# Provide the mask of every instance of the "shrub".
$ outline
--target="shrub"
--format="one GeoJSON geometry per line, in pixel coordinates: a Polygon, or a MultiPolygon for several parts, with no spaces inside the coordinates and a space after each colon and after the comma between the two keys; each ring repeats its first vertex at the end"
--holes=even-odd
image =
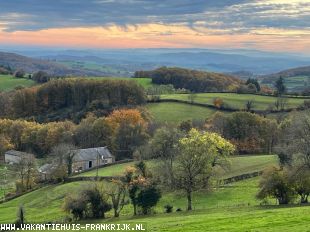
{"type": "Polygon", "coordinates": [[[141,207],[142,211],[143,214],[145,215],[149,213],[152,207],[154,207],[158,202],[161,197],[161,193],[159,189],[156,186],[152,185],[146,187],[140,191],[137,197],[137,205],[141,207]]]}
{"type": "Polygon", "coordinates": [[[25,224],[26,219],[25,218],[25,211],[23,206],[21,205],[20,205],[17,212],[17,218],[15,222],[15,226],[16,225],[18,229],[19,227],[20,229],[21,225],[25,224]]]}
{"type": "Polygon", "coordinates": [[[90,208],[90,212],[88,212],[88,216],[94,218],[105,218],[105,213],[111,210],[112,209],[111,204],[108,203],[106,199],[105,199],[97,188],[91,188],[93,189],[88,189],[81,192],[82,199],[85,199],[87,203],[89,203],[91,207],[90,208]]]}
{"type": "Polygon", "coordinates": [[[222,108],[222,107],[224,103],[223,99],[217,97],[217,99],[216,97],[213,101],[213,105],[217,108],[219,109],[222,108]]]}
{"type": "Polygon", "coordinates": [[[256,197],[259,199],[265,199],[269,197],[273,197],[277,199],[279,204],[287,204],[291,202],[294,197],[294,192],[292,187],[289,181],[287,172],[283,169],[281,169],[274,167],[272,167],[264,171],[262,178],[259,184],[260,188],[260,190],[256,197]]]}
{"type": "Polygon", "coordinates": [[[24,78],[25,74],[24,70],[20,69],[14,72],[14,77],[19,78],[24,78]]]}
{"type": "Polygon", "coordinates": [[[173,206],[168,204],[164,206],[166,214],[167,213],[171,213],[173,210],[173,206]]]}
{"type": "Polygon", "coordinates": [[[65,211],[71,213],[73,216],[74,220],[79,220],[83,219],[84,216],[87,208],[87,202],[84,200],[77,198],[67,197],[65,200],[64,205],[63,207],[65,211]]]}

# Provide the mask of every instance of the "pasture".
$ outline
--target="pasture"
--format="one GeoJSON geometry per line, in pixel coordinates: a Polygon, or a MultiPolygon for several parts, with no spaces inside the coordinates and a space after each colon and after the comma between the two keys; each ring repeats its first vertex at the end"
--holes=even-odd
{"type": "MultiPolygon", "coordinates": [[[[247,101],[252,100],[253,102],[253,110],[265,110],[271,106],[274,107],[275,101],[276,103],[277,98],[272,96],[265,96],[249,94],[224,93],[223,93],[199,93],[194,95],[196,96],[195,102],[209,105],[213,105],[214,98],[221,98],[226,105],[232,108],[241,110],[245,109],[245,105],[247,101]]],[[[173,99],[185,101],[189,101],[189,94],[171,94],[169,95],[161,95],[161,99],[173,99]]],[[[287,107],[290,108],[295,108],[303,104],[304,99],[292,98],[287,98],[288,102],[287,107]]]]}
{"type": "Polygon", "coordinates": [[[174,123],[177,124],[183,121],[188,120],[201,120],[203,121],[210,117],[210,116],[216,112],[216,110],[205,107],[192,105],[184,103],[177,103],[164,102],[160,103],[151,103],[147,104],[146,108],[147,108],[154,118],[155,121],[160,122],[174,123]]]}
{"type": "MultiPolygon", "coordinates": [[[[259,177],[257,177],[225,185],[217,185],[209,191],[202,190],[195,193],[193,197],[193,212],[186,212],[186,197],[181,191],[169,191],[163,190],[161,199],[159,203],[154,209],[156,215],[146,216],[132,216],[132,206],[129,204],[125,206],[119,219],[112,218],[112,212],[107,213],[107,219],[81,221],[81,224],[88,223],[142,223],[146,226],[148,231],[220,231],[308,231],[308,225],[307,223],[310,219],[309,206],[276,206],[273,199],[268,199],[268,206],[261,206],[260,201],[255,198],[258,188],[259,177]],[[167,203],[173,206],[173,213],[167,214],[164,211],[164,207],[167,203]],[[180,212],[174,212],[179,208],[183,210],[180,212]]],[[[94,184],[94,182],[73,182],[73,183],[50,185],[0,205],[0,223],[8,223],[13,222],[16,218],[16,212],[19,205],[24,205],[26,218],[28,223],[51,222],[61,222],[67,214],[62,209],[64,198],[69,194],[77,194],[78,190],[84,185],[94,184]]],[[[270,155],[252,155],[250,156],[238,156],[230,158],[231,167],[229,171],[222,176],[225,177],[261,170],[270,165],[274,165],[278,162],[276,156],[270,155]]],[[[99,169],[99,175],[120,175],[128,165],[132,165],[134,163],[126,163],[99,169]]],[[[96,171],[89,171],[80,175],[94,175],[96,171]]],[[[155,161],[148,161],[149,166],[153,166],[155,161]]]]}
{"type": "Polygon", "coordinates": [[[0,91],[9,91],[14,89],[17,87],[30,87],[36,84],[35,83],[35,82],[31,80],[23,78],[15,78],[9,75],[0,75],[0,91]]]}
{"type": "MultiPolygon", "coordinates": [[[[89,223],[142,223],[146,226],[148,231],[212,231],[309,231],[308,224],[310,217],[309,210],[309,206],[279,206],[273,205],[274,201],[270,199],[269,206],[260,206],[260,202],[255,197],[259,178],[254,178],[215,188],[210,192],[198,192],[194,194],[193,203],[195,209],[191,212],[184,211],[186,203],[186,197],[180,192],[164,193],[162,198],[159,203],[155,208],[156,214],[151,216],[132,216],[132,209],[130,205],[125,206],[119,219],[112,218],[110,212],[107,219],[84,221],[80,224],[89,223]],[[182,211],[165,214],[163,206],[169,204],[174,206],[174,211],[178,208],[184,209],[182,211]]],[[[6,223],[14,221],[16,217],[17,206],[23,203],[25,208],[27,221],[32,223],[36,222],[59,221],[66,215],[62,210],[63,198],[69,193],[71,194],[78,190],[82,183],[76,182],[68,184],[51,186],[41,189],[9,202],[0,205],[0,223],[6,223]]]]}
{"type": "Polygon", "coordinates": [[[149,78],[137,78],[121,77],[76,77],[79,78],[84,78],[98,80],[121,80],[134,81],[141,85],[143,88],[147,89],[147,88],[152,86],[152,80],[149,78]]]}
{"type": "MultiPolygon", "coordinates": [[[[276,155],[245,155],[241,156],[236,156],[230,157],[228,163],[227,170],[218,170],[221,178],[228,178],[230,177],[263,170],[267,167],[271,165],[275,165],[278,163],[278,159],[276,155]]],[[[130,162],[128,163],[119,164],[106,167],[100,168],[98,170],[98,176],[119,176],[123,174],[128,166],[133,166],[136,162],[130,162]]],[[[79,176],[96,176],[97,170],[90,170],[92,171],[85,172],[78,175],[79,176]]],[[[155,167],[158,162],[161,162],[156,160],[146,161],[149,168],[155,167]]]]}

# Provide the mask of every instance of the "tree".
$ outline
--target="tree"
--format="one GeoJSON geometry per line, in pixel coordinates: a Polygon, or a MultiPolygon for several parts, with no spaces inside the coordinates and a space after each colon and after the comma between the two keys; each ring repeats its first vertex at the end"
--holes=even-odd
{"type": "Polygon", "coordinates": [[[279,152],[282,152],[287,155],[292,159],[295,166],[306,167],[310,170],[310,120],[309,111],[305,111],[304,113],[299,113],[293,116],[287,123],[283,125],[283,129],[281,131],[281,136],[278,143],[279,148],[279,152]]]}
{"type": "MultiPolygon", "coordinates": [[[[2,134],[0,134],[0,161],[1,159],[1,158],[7,150],[9,150],[13,148],[13,146],[7,137],[2,134]]],[[[4,161],[4,158],[3,159],[4,161]]]]}
{"type": "Polygon", "coordinates": [[[164,127],[157,129],[153,137],[148,144],[150,153],[149,151],[148,158],[152,159],[156,158],[160,160],[158,167],[160,176],[164,182],[168,184],[169,187],[173,187],[174,183],[173,164],[178,153],[178,141],[183,135],[181,132],[174,128],[168,127],[164,127]]]}
{"type": "Polygon", "coordinates": [[[99,190],[98,187],[91,187],[93,188],[83,190],[81,193],[82,198],[84,199],[90,204],[91,208],[91,216],[94,218],[105,218],[105,213],[111,210],[112,207],[111,206],[107,201],[107,200],[99,190]]]}
{"type": "Polygon", "coordinates": [[[281,97],[277,98],[277,99],[274,104],[277,110],[282,110],[282,111],[287,107],[288,103],[288,99],[284,97],[281,97]]]}
{"type": "Polygon", "coordinates": [[[20,205],[17,212],[17,218],[16,223],[18,227],[19,227],[25,224],[26,221],[25,216],[25,211],[23,205],[20,205]]]}
{"type": "Polygon", "coordinates": [[[126,182],[123,180],[112,180],[108,187],[107,194],[109,196],[110,196],[112,203],[112,207],[114,211],[114,217],[119,217],[120,213],[125,205],[127,204],[126,197],[127,193],[127,189],[126,182]]]}
{"type": "Polygon", "coordinates": [[[26,190],[32,189],[33,186],[35,182],[35,180],[37,176],[36,162],[34,156],[29,154],[24,156],[21,159],[15,166],[16,171],[20,181],[20,186],[18,186],[18,181],[17,183],[16,190],[22,192],[26,190]]]}
{"type": "Polygon", "coordinates": [[[152,207],[156,206],[161,197],[161,193],[159,189],[154,185],[148,185],[143,188],[142,188],[137,197],[137,205],[141,207],[142,209],[142,213],[145,215],[149,213],[152,207]]]}
{"type": "Polygon", "coordinates": [[[213,105],[217,108],[219,109],[222,108],[223,104],[224,106],[224,102],[223,99],[217,97],[217,99],[216,97],[213,101],[213,105]]]}
{"type": "Polygon", "coordinates": [[[260,92],[261,90],[260,84],[259,84],[258,80],[253,78],[254,79],[250,78],[246,81],[246,85],[252,84],[255,85],[257,92],[260,92]]]}
{"type": "Polygon", "coordinates": [[[280,169],[276,167],[269,167],[271,168],[265,170],[262,176],[262,178],[259,184],[260,189],[258,195],[257,193],[257,198],[260,199],[264,199],[268,197],[273,197],[277,199],[279,204],[287,204],[291,201],[294,196],[294,191],[289,181],[288,175],[285,169],[280,169]]]}
{"type": "Polygon", "coordinates": [[[186,132],[187,133],[193,128],[192,121],[190,120],[187,120],[183,121],[179,124],[178,128],[182,131],[186,132]]]}
{"type": "Polygon", "coordinates": [[[253,109],[254,105],[254,101],[253,100],[249,100],[247,101],[246,102],[245,107],[247,112],[249,112],[253,109]]]}
{"type": "Polygon", "coordinates": [[[286,93],[286,88],[284,78],[280,76],[276,81],[275,83],[275,87],[277,91],[277,94],[280,96],[286,93]]]}
{"type": "Polygon", "coordinates": [[[72,144],[68,144],[62,143],[63,144],[59,144],[52,148],[51,156],[54,157],[54,162],[58,162],[56,163],[60,166],[65,165],[67,170],[67,174],[70,175],[72,174],[73,162],[74,157],[76,153],[77,148],[73,145],[72,144]]]}
{"type": "Polygon", "coordinates": [[[303,167],[295,166],[295,167],[288,169],[288,172],[289,182],[292,186],[293,190],[300,196],[300,203],[308,203],[308,198],[310,194],[310,169],[306,168],[308,167],[303,167]]]}
{"type": "Polygon", "coordinates": [[[44,83],[49,81],[51,77],[49,74],[43,71],[37,71],[39,72],[35,72],[32,76],[32,80],[36,81],[38,83],[44,83]]]}
{"type": "Polygon", "coordinates": [[[19,78],[24,78],[25,74],[25,71],[21,69],[19,69],[14,72],[14,77],[19,78]]]}
{"type": "Polygon", "coordinates": [[[64,203],[63,208],[66,212],[73,214],[75,220],[80,220],[84,218],[105,218],[105,213],[111,210],[111,205],[107,201],[107,199],[103,193],[99,189],[99,185],[89,185],[85,186],[75,195],[71,193],[67,195],[64,203]]]}
{"type": "Polygon", "coordinates": [[[75,198],[71,196],[67,196],[65,199],[63,207],[63,210],[73,215],[74,220],[80,220],[84,218],[85,213],[87,209],[87,203],[85,199],[82,199],[77,197],[75,198]]]}
{"type": "Polygon", "coordinates": [[[188,96],[188,99],[192,105],[194,103],[197,97],[198,96],[194,93],[190,93],[188,96]]]}
{"type": "Polygon", "coordinates": [[[205,187],[209,185],[209,180],[212,175],[213,168],[229,155],[234,152],[234,146],[230,143],[218,135],[214,133],[204,132],[200,132],[193,128],[189,133],[188,137],[179,140],[179,145],[180,153],[177,158],[177,162],[175,166],[175,172],[177,187],[186,192],[188,205],[187,209],[192,211],[192,192],[202,187],[205,187]]]}

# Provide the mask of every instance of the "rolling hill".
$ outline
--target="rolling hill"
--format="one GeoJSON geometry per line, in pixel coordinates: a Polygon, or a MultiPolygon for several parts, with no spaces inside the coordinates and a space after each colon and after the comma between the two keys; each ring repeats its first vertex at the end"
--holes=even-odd
{"type": "Polygon", "coordinates": [[[289,69],[276,73],[268,75],[263,76],[261,77],[262,81],[261,80],[262,83],[270,86],[274,84],[276,80],[280,77],[283,77],[286,83],[288,90],[293,92],[294,91],[302,91],[308,88],[310,88],[310,66],[302,66],[304,67],[292,68],[294,69],[289,69]]]}
{"type": "Polygon", "coordinates": [[[37,71],[44,71],[50,74],[57,76],[104,76],[106,73],[97,70],[79,69],[69,68],[66,66],[58,63],[40,59],[27,57],[13,53],[4,52],[0,52],[0,66],[9,67],[13,70],[22,69],[27,73],[33,73],[37,71]]]}

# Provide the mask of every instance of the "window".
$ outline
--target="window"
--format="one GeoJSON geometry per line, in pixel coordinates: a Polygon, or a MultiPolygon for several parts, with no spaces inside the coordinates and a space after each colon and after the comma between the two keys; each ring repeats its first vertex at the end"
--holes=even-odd
{"type": "Polygon", "coordinates": [[[93,164],[92,166],[92,161],[89,161],[89,163],[88,168],[92,168],[93,164]]]}

